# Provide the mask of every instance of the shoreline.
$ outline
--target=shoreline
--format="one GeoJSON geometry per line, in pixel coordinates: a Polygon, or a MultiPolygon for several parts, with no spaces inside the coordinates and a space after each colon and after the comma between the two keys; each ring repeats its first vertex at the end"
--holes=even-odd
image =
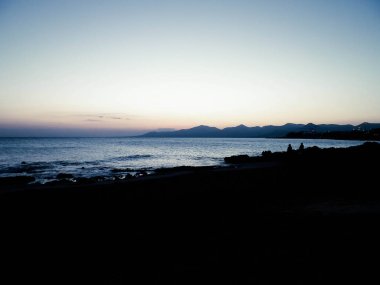
{"type": "MultiPolygon", "coordinates": [[[[57,183],[57,180],[65,179],[80,180],[77,182],[84,183],[95,182],[103,180],[117,180],[144,175],[146,171],[149,174],[160,167],[171,167],[188,165],[197,167],[206,165],[223,166],[223,157],[241,153],[248,153],[252,155],[260,155],[263,150],[281,151],[285,150],[288,143],[299,145],[301,141],[294,140],[262,139],[244,140],[238,139],[238,143],[233,140],[223,141],[223,139],[209,140],[200,139],[193,142],[191,139],[165,140],[158,142],[147,139],[137,143],[129,140],[101,139],[99,141],[83,139],[73,140],[68,139],[68,141],[46,141],[47,149],[35,147],[38,141],[28,141],[20,142],[20,153],[12,146],[13,142],[7,141],[0,145],[0,150],[5,150],[0,157],[2,162],[0,166],[0,186],[6,184],[3,177],[14,177],[9,183],[19,184],[34,183],[57,183]],[[173,151],[178,155],[172,156],[173,151]],[[10,147],[10,154],[6,151],[10,147]],[[18,183],[17,179],[24,179],[18,183]]],[[[329,147],[346,147],[362,143],[357,141],[348,142],[344,141],[317,140],[309,142],[305,140],[306,147],[314,145],[324,148],[329,147]]]]}
{"type": "MultiPolygon", "coordinates": [[[[81,183],[71,181],[65,178],[55,183],[37,184],[1,185],[0,190],[0,198],[12,200],[14,195],[24,199],[34,199],[43,200],[51,196],[75,200],[77,195],[82,199],[93,198],[94,193],[100,196],[114,195],[123,197],[128,195],[139,196],[139,191],[149,196],[153,195],[201,195],[200,189],[204,187],[198,180],[207,180],[213,192],[225,187],[224,183],[229,184],[233,182],[230,189],[224,189],[228,194],[234,187],[242,191],[247,191],[251,185],[261,189],[267,188],[266,192],[260,191],[260,195],[266,199],[271,195],[278,196],[282,203],[295,199],[299,199],[300,203],[292,209],[293,201],[280,211],[302,215],[345,215],[351,211],[359,215],[369,213],[380,215],[380,195],[372,187],[376,182],[376,171],[372,166],[380,157],[380,144],[371,142],[362,145],[346,148],[337,148],[321,149],[317,147],[313,147],[302,150],[294,150],[290,153],[265,151],[262,156],[254,156],[240,155],[225,158],[226,166],[183,167],[161,168],[152,173],[115,181],[107,180],[99,181],[87,180],[81,183]],[[360,193],[350,190],[354,184],[360,188],[360,193]],[[169,190],[162,189],[156,185],[168,185],[169,190]],[[183,188],[177,193],[172,192],[178,188],[183,188]],[[368,206],[368,203],[375,203],[375,206],[368,206]],[[367,177],[364,182],[360,176],[367,177]],[[301,191],[305,187],[308,192],[301,191]],[[320,179],[315,180],[318,175],[320,179]]],[[[273,214],[280,210],[279,205],[269,209],[273,214]]],[[[268,209],[261,208],[265,213],[268,209]]]]}
{"type": "Polygon", "coordinates": [[[380,255],[380,234],[376,228],[380,219],[380,193],[377,189],[378,169],[372,166],[380,161],[380,144],[367,143],[361,146],[344,149],[306,149],[302,152],[271,154],[265,162],[250,161],[222,169],[185,169],[113,183],[48,186],[34,188],[26,187],[17,190],[0,193],[0,217],[3,233],[0,238],[5,247],[1,255],[6,261],[1,278],[12,277],[15,283],[38,280],[38,284],[148,284],[194,284],[201,280],[211,283],[244,284],[248,283],[269,284],[277,283],[310,284],[353,282],[367,282],[377,277],[377,263],[371,258],[380,255]]]}
{"type": "MultiPolygon", "coordinates": [[[[260,167],[266,164],[280,164],[289,161],[290,156],[283,152],[274,152],[267,150],[258,156],[238,155],[234,155],[230,157],[225,157],[223,163],[209,166],[180,166],[157,168],[148,167],[135,169],[131,168],[112,168],[109,175],[102,175],[89,177],[75,176],[70,173],[58,172],[54,180],[52,177],[49,181],[44,183],[36,182],[36,178],[31,174],[25,174],[21,175],[0,177],[0,193],[3,189],[22,188],[39,188],[60,186],[67,187],[77,185],[89,185],[100,184],[105,185],[115,183],[121,183],[132,180],[139,179],[143,177],[156,177],[164,174],[186,172],[197,172],[211,170],[217,171],[220,169],[226,170],[238,167],[245,167],[246,168],[250,166],[254,168],[260,167]]],[[[341,149],[348,149],[366,145],[367,144],[378,144],[378,142],[368,141],[361,145],[343,148],[320,148],[315,146],[306,148],[303,152],[304,157],[309,152],[313,150],[322,153],[330,152],[330,154],[334,152],[338,153],[341,149]]],[[[297,150],[293,150],[293,154],[297,154],[297,150]]],[[[21,165],[25,164],[22,161],[21,165]]]]}

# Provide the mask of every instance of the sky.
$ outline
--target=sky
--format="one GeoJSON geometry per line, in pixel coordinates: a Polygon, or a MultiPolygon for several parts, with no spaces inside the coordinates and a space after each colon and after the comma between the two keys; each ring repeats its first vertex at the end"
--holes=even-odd
{"type": "Polygon", "coordinates": [[[181,129],[203,124],[222,128],[242,124],[249,126],[278,125],[289,123],[343,123],[380,122],[380,2],[376,0],[268,0],[264,1],[222,0],[162,1],[158,0],[114,1],[49,0],[39,1],[0,0],[0,136],[63,135],[132,135],[155,129],[181,129]]]}

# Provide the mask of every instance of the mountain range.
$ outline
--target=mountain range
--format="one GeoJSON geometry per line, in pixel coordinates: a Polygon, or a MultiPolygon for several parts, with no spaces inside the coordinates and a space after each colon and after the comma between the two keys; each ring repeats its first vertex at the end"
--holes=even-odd
{"type": "Polygon", "coordinates": [[[220,138],[272,138],[285,137],[288,133],[293,132],[318,133],[335,132],[347,132],[355,130],[360,131],[367,131],[373,129],[380,128],[380,123],[368,123],[366,122],[355,126],[348,124],[343,125],[333,124],[315,124],[311,123],[305,124],[296,124],[290,123],[280,126],[272,126],[274,125],[249,127],[242,125],[234,127],[228,127],[223,129],[202,125],[188,129],[183,129],[175,131],[157,131],[149,132],[140,136],[141,137],[165,137],[172,138],[176,137],[181,138],[220,138]]]}

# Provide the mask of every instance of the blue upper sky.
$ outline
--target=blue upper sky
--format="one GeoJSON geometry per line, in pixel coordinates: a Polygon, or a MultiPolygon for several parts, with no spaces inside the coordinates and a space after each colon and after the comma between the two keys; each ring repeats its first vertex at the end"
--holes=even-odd
{"type": "Polygon", "coordinates": [[[158,1],[37,1],[0,1],[0,136],[44,133],[49,135],[49,130],[67,135],[85,133],[97,134],[114,133],[132,134],[155,128],[184,128],[201,124],[223,127],[243,123],[249,126],[292,122],[303,123],[359,123],[365,121],[380,122],[380,1],[356,0],[222,1],[158,1]]]}

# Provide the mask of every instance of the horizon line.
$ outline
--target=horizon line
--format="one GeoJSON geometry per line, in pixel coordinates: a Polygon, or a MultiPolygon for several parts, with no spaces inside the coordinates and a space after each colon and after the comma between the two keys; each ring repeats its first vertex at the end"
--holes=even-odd
{"type": "Polygon", "coordinates": [[[274,127],[282,127],[288,125],[297,125],[306,126],[311,124],[316,126],[325,125],[351,126],[356,127],[365,124],[380,124],[380,123],[374,123],[366,121],[358,124],[344,123],[345,124],[334,123],[326,123],[318,124],[310,122],[308,123],[287,123],[280,125],[262,125],[248,126],[244,124],[239,124],[235,126],[229,126],[222,128],[202,124],[187,128],[168,128],[146,129],[136,130],[138,129],[120,129],[104,128],[100,129],[86,128],[48,127],[21,127],[12,128],[8,127],[4,128],[0,127],[0,131],[5,130],[6,134],[4,135],[0,134],[0,138],[123,138],[127,137],[129,138],[140,137],[149,133],[159,133],[174,132],[183,130],[187,130],[199,127],[205,127],[214,128],[218,130],[223,130],[227,128],[234,128],[242,126],[249,128],[260,128],[273,126],[274,127]],[[17,132],[21,132],[26,130],[28,133],[24,135],[17,132]],[[32,133],[36,131],[36,135],[32,133]],[[64,133],[60,133],[61,130],[64,133]],[[12,132],[16,132],[13,135],[12,132]],[[51,134],[48,132],[54,132],[51,134]]]}

